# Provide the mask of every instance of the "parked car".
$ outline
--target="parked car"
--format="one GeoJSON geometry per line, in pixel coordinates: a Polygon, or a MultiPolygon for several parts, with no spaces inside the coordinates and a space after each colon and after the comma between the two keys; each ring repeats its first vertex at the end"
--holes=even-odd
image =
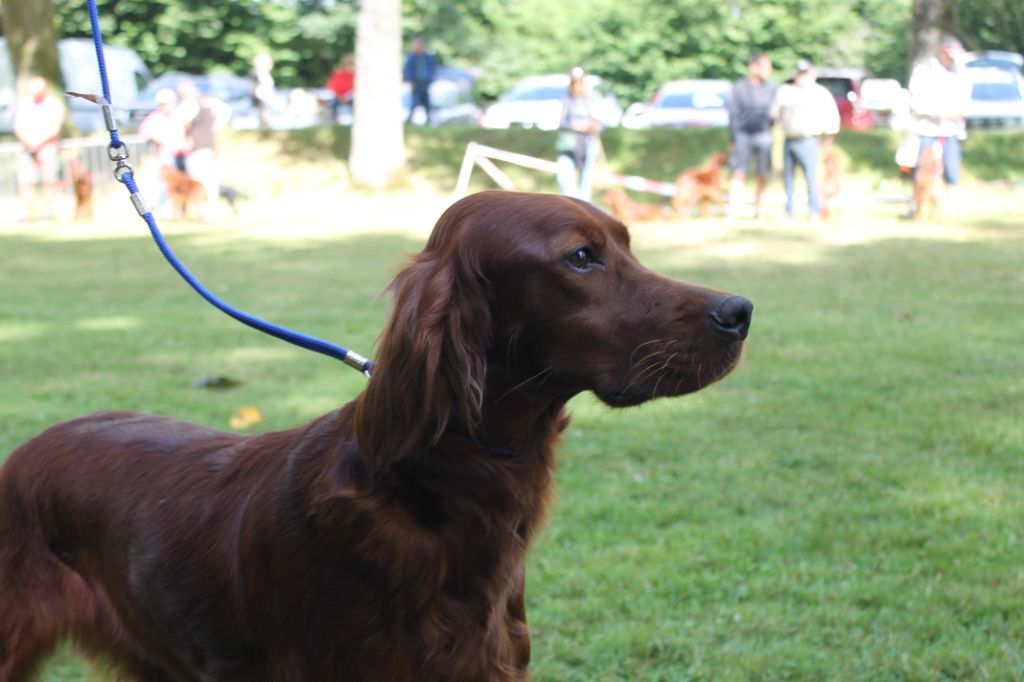
{"type": "MultiPolygon", "coordinates": [[[[476,125],[481,117],[481,111],[474,101],[473,94],[476,78],[474,71],[449,67],[438,68],[435,79],[431,84],[430,91],[433,125],[449,124],[476,125]]],[[[404,83],[402,96],[403,118],[408,118],[412,100],[411,85],[404,83]]],[[[414,113],[412,123],[419,125],[427,123],[425,113],[420,107],[414,113]]]]}
{"type": "Polygon", "coordinates": [[[1001,68],[1017,72],[1024,68],[1024,55],[1017,53],[1006,51],[990,50],[992,51],[970,52],[963,57],[963,62],[968,68],[981,67],[988,67],[1001,68]]]}
{"type": "MultiPolygon", "coordinates": [[[[101,88],[94,44],[91,39],[79,38],[69,38],[58,41],[58,56],[66,90],[86,94],[101,94],[101,88]]],[[[135,99],[152,78],[150,71],[136,52],[129,48],[105,45],[104,54],[113,103],[115,108],[135,99]]],[[[15,99],[15,78],[5,38],[0,37],[0,133],[12,133],[13,110],[15,99]]],[[[84,134],[106,129],[101,108],[91,102],[77,98],[68,98],[69,115],[72,123],[84,134]]]]}
{"type": "Polygon", "coordinates": [[[861,83],[868,76],[863,68],[823,68],[818,70],[817,82],[831,92],[836,101],[839,110],[841,127],[856,130],[864,130],[872,128],[875,124],[873,112],[862,105],[861,100],[861,83]]]}
{"type": "Polygon", "coordinates": [[[162,89],[176,90],[180,83],[185,80],[191,80],[203,95],[214,96],[228,104],[232,111],[231,126],[238,128],[254,128],[258,126],[258,116],[252,97],[252,82],[248,78],[226,73],[203,75],[195,75],[182,72],[167,72],[154,79],[141,91],[137,97],[123,106],[115,108],[119,126],[128,131],[136,130],[145,116],[157,108],[155,97],[157,92],[162,89]]]}
{"type": "Polygon", "coordinates": [[[977,66],[972,62],[966,70],[972,82],[972,96],[965,115],[966,123],[969,128],[995,128],[1018,129],[1024,128],[1024,78],[1019,67],[1013,70],[999,66],[977,66]]]}
{"type": "Polygon", "coordinates": [[[667,127],[727,127],[729,122],[728,105],[732,82],[724,80],[678,80],[665,83],[657,91],[649,103],[634,103],[627,108],[622,120],[622,126],[630,128],[667,127]]]}
{"type": "MultiPolygon", "coordinates": [[[[558,128],[561,116],[563,99],[568,95],[569,74],[549,74],[524,78],[485,110],[480,122],[484,128],[534,127],[544,130],[554,130],[558,128]]],[[[595,117],[606,127],[618,126],[622,118],[622,109],[616,97],[607,87],[601,78],[589,73],[586,78],[587,89],[598,97],[595,117]]]]}

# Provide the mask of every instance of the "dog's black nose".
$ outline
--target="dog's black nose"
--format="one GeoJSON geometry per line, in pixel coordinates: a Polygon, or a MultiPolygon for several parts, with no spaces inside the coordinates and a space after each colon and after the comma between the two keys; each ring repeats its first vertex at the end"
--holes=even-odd
{"type": "Polygon", "coordinates": [[[751,301],[741,296],[731,296],[723,300],[709,313],[712,323],[717,331],[741,341],[747,337],[752,317],[753,305],[751,301]]]}

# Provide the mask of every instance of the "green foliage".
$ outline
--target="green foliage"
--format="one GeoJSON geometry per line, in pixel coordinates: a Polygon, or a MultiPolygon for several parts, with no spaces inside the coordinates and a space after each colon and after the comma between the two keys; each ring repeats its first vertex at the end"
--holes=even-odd
{"type": "MultiPolygon", "coordinates": [[[[809,57],[823,66],[865,66],[873,75],[906,79],[911,0],[777,0],[730,0],[709,3],[702,0],[637,0],[627,3],[609,0],[404,0],[405,35],[422,34],[443,64],[480,68],[479,96],[492,99],[524,75],[566,71],[577,63],[605,77],[625,102],[648,99],[659,84],[677,78],[735,78],[743,74],[749,53],[760,50],[772,56],[781,74],[787,76],[798,57],[809,57]]],[[[320,85],[342,54],[353,52],[358,0],[111,0],[98,0],[104,29],[112,43],[134,46],[157,73],[170,69],[202,72],[220,68],[246,74],[256,53],[268,50],[276,60],[275,76],[281,85],[320,85]]],[[[1024,50],[1024,13],[1018,0],[957,0],[962,39],[971,47],[1024,50]]],[[[64,35],[88,35],[88,18],[83,3],[58,4],[58,30],[64,35]]]]}
{"type": "MultiPolygon", "coordinates": [[[[171,70],[199,73],[222,70],[245,75],[249,70],[254,57],[261,52],[269,52],[275,60],[274,77],[280,85],[320,85],[343,53],[354,51],[356,0],[340,0],[324,8],[281,1],[243,0],[222,0],[211,4],[195,0],[97,0],[102,29],[108,43],[133,47],[156,74],[171,70]]],[[[63,3],[58,8],[58,32],[65,36],[90,36],[88,13],[83,3],[63,3]]]]}
{"type": "MultiPolygon", "coordinates": [[[[909,18],[909,0],[887,3],[882,12],[882,0],[867,0],[847,7],[827,0],[789,0],[779,3],[734,0],[728,3],[707,3],[696,0],[680,0],[669,5],[658,0],[638,0],[629,4],[608,0],[576,0],[556,4],[546,0],[493,1],[481,3],[480,28],[489,39],[483,42],[469,38],[458,56],[482,66],[483,76],[479,86],[484,96],[494,97],[525,74],[566,71],[577,63],[606,78],[624,101],[647,99],[661,82],[679,78],[735,78],[744,73],[748,56],[757,50],[770,54],[783,72],[788,72],[799,57],[808,57],[825,66],[867,65],[877,75],[903,77],[906,50],[904,36],[909,18]]],[[[440,25],[439,44],[454,44],[440,25]]]]}
{"type": "Polygon", "coordinates": [[[958,4],[958,22],[961,30],[960,35],[968,49],[1000,49],[1014,51],[1020,53],[1024,52],[1024,5],[1018,0],[961,0],[958,4]]]}

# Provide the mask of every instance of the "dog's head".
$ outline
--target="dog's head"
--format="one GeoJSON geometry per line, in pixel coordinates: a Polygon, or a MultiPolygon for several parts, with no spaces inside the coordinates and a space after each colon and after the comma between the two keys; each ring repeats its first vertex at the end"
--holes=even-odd
{"type": "MultiPolygon", "coordinates": [[[[636,405],[651,399],[693,392],[726,375],[738,361],[753,311],[749,300],[663,277],[643,267],[631,253],[629,232],[621,223],[590,204],[556,195],[485,191],[458,201],[440,218],[424,250],[394,280],[395,307],[380,342],[374,376],[363,400],[398,415],[402,402],[415,406],[413,424],[391,425],[413,435],[389,457],[422,445],[424,430],[438,433],[451,422],[470,432],[479,421],[489,392],[512,390],[561,401],[588,389],[613,408],[636,405]]],[[[375,448],[363,434],[360,447],[375,448]]]]}

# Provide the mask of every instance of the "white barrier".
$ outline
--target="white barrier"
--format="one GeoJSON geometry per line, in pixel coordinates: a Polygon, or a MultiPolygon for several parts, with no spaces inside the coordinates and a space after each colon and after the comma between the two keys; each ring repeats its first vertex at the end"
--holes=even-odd
{"type": "MultiPolygon", "coordinates": [[[[474,166],[479,166],[501,189],[510,190],[514,187],[512,180],[493,163],[492,159],[555,175],[557,168],[556,162],[470,142],[467,146],[455,190],[455,197],[464,196],[467,192],[471,174],[474,166]]],[[[672,183],[656,181],[641,177],[604,173],[596,173],[592,180],[597,184],[615,185],[638,191],[652,193],[670,197],[676,195],[676,186],[672,183]]]]}
{"type": "MultiPolygon", "coordinates": [[[[111,187],[117,183],[113,175],[113,165],[110,161],[107,150],[109,139],[98,136],[83,138],[65,138],[60,141],[60,157],[62,168],[73,159],[79,159],[93,177],[97,189],[111,187]]],[[[19,142],[0,143],[0,196],[17,196],[17,158],[21,151],[21,146],[19,142]]],[[[155,145],[138,135],[121,135],[120,139],[128,145],[130,154],[129,160],[137,169],[140,161],[155,159],[155,145]]]]}

